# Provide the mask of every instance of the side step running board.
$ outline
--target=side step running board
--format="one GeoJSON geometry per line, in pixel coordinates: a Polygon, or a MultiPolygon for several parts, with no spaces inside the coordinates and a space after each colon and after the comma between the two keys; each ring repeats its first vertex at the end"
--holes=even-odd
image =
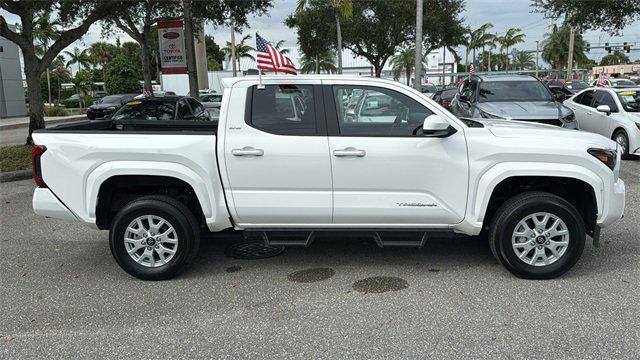
{"type": "Polygon", "coordinates": [[[245,238],[251,238],[255,239],[256,237],[264,242],[268,246],[298,246],[309,247],[315,238],[315,231],[271,231],[267,232],[263,231],[245,231],[245,238]]]}
{"type": "Polygon", "coordinates": [[[393,234],[387,232],[383,233],[379,232],[374,232],[373,236],[375,241],[378,246],[382,248],[387,247],[411,247],[422,248],[425,244],[428,238],[428,233],[424,232],[420,238],[414,236],[415,240],[406,240],[406,234],[400,233],[393,234]],[[397,238],[401,236],[400,240],[395,240],[392,238],[397,238]]]}

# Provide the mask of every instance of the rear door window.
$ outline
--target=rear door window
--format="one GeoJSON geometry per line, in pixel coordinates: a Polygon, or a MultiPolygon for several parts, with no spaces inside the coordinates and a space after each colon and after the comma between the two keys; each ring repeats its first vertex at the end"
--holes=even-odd
{"type": "Polygon", "coordinates": [[[251,103],[250,115],[247,120],[248,125],[263,131],[274,134],[287,135],[315,135],[317,131],[316,124],[314,101],[314,93],[312,85],[266,85],[264,89],[258,89],[255,85],[251,91],[252,96],[251,103]]]}

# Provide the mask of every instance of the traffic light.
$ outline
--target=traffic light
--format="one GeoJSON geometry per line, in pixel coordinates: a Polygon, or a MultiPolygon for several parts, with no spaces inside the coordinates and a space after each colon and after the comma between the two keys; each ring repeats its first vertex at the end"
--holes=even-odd
{"type": "Polygon", "coordinates": [[[590,43],[586,43],[586,52],[590,52],[590,47],[591,49],[590,44],[590,43]]]}
{"type": "Polygon", "coordinates": [[[627,42],[624,42],[623,45],[623,49],[624,49],[626,53],[630,53],[631,47],[627,42]]]}

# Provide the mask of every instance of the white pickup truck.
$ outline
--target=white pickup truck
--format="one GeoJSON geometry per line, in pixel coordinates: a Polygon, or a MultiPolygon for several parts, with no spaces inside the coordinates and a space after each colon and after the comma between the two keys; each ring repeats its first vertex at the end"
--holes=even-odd
{"type": "MultiPolygon", "coordinates": [[[[380,246],[423,246],[429,234],[447,232],[469,235],[486,234],[495,257],[514,275],[525,278],[552,278],[564,273],[579,260],[588,234],[597,242],[601,230],[623,217],[625,186],[619,177],[620,155],[616,143],[599,135],[538,124],[509,121],[459,119],[421,93],[395,82],[380,79],[339,76],[279,76],[224,79],[224,91],[219,122],[121,119],[64,125],[34,132],[34,178],[37,184],[32,201],[35,212],[46,217],[79,220],[94,228],[110,230],[110,245],[114,258],[126,272],[143,279],[167,279],[185,268],[197,253],[202,231],[253,231],[270,244],[307,245],[317,231],[355,230],[373,234],[380,246]]],[[[139,100],[122,106],[135,106],[139,100]]]]}

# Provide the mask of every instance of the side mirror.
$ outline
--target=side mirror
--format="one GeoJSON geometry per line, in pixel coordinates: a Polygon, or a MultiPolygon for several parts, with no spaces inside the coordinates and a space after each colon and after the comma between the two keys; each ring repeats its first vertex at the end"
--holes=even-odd
{"type": "Polygon", "coordinates": [[[439,115],[432,114],[425,118],[422,129],[424,136],[429,137],[447,137],[457,132],[457,130],[453,127],[443,118],[439,115]]]}
{"type": "Polygon", "coordinates": [[[599,112],[606,113],[607,116],[611,114],[611,110],[609,106],[610,105],[600,105],[595,109],[599,112]]]}

